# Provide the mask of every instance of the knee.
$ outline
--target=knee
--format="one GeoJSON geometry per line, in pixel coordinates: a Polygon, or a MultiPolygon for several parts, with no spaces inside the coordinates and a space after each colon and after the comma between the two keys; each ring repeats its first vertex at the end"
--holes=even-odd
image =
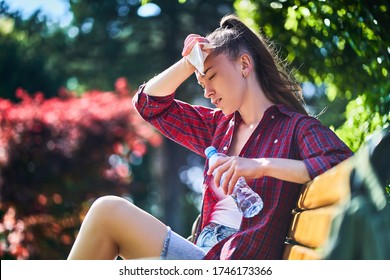
{"type": "Polygon", "coordinates": [[[97,199],[92,205],[89,211],[91,215],[95,216],[99,218],[99,220],[104,221],[105,218],[111,219],[115,217],[116,215],[122,211],[124,207],[128,208],[129,207],[133,207],[133,204],[123,198],[116,196],[108,195],[110,196],[104,196],[97,199]]]}

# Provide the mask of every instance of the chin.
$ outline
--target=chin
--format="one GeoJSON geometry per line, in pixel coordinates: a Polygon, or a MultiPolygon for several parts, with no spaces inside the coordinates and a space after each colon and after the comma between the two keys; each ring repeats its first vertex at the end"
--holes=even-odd
{"type": "Polygon", "coordinates": [[[223,112],[224,116],[225,114],[226,116],[234,113],[235,112],[230,110],[224,109],[219,109],[223,112]]]}

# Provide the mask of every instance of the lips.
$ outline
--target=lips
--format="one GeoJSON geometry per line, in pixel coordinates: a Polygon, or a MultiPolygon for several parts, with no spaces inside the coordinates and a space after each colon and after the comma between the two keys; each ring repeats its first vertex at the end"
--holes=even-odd
{"type": "Polygon", "coordinates": [[[219,102],[220,104],[221,98],[217,99],[212,100],[212,102],[211,103],[216,106],[218,106],[219,102]]]}

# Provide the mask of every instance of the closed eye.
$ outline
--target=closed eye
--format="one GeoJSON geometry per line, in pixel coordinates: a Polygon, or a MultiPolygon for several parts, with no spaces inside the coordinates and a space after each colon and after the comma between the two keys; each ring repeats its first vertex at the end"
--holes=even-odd
{"type": "Polygon", "coordinates": [[[216,74],[214,74],[207,79],[210,80],[214,78],[216,74]]]}

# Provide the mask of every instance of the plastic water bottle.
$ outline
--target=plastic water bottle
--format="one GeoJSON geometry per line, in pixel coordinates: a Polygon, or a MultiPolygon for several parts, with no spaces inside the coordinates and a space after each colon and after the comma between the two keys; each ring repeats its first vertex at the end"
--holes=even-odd
{"type": "MultiPolygon", "coordinates": [[[[235,201],[239,210],[241,211],[244,217],[249,218],[254,216],[258,214],[262,210],[263,206],[263,202],[260,196],[250,188],[243,177],[240,177],[237,182],[231,195],[235,201]]],[[[226,155],[217,152],[217,150],[213,146],[209,146],[211,147],[206,148],[205,153],[206,156],[209,160],[209,165],[213,164],[218,157],[226,157],[226,155]]],[[[224,174],[221,179],[220,184],[221,185],[224,179],[224,174]]]]}

